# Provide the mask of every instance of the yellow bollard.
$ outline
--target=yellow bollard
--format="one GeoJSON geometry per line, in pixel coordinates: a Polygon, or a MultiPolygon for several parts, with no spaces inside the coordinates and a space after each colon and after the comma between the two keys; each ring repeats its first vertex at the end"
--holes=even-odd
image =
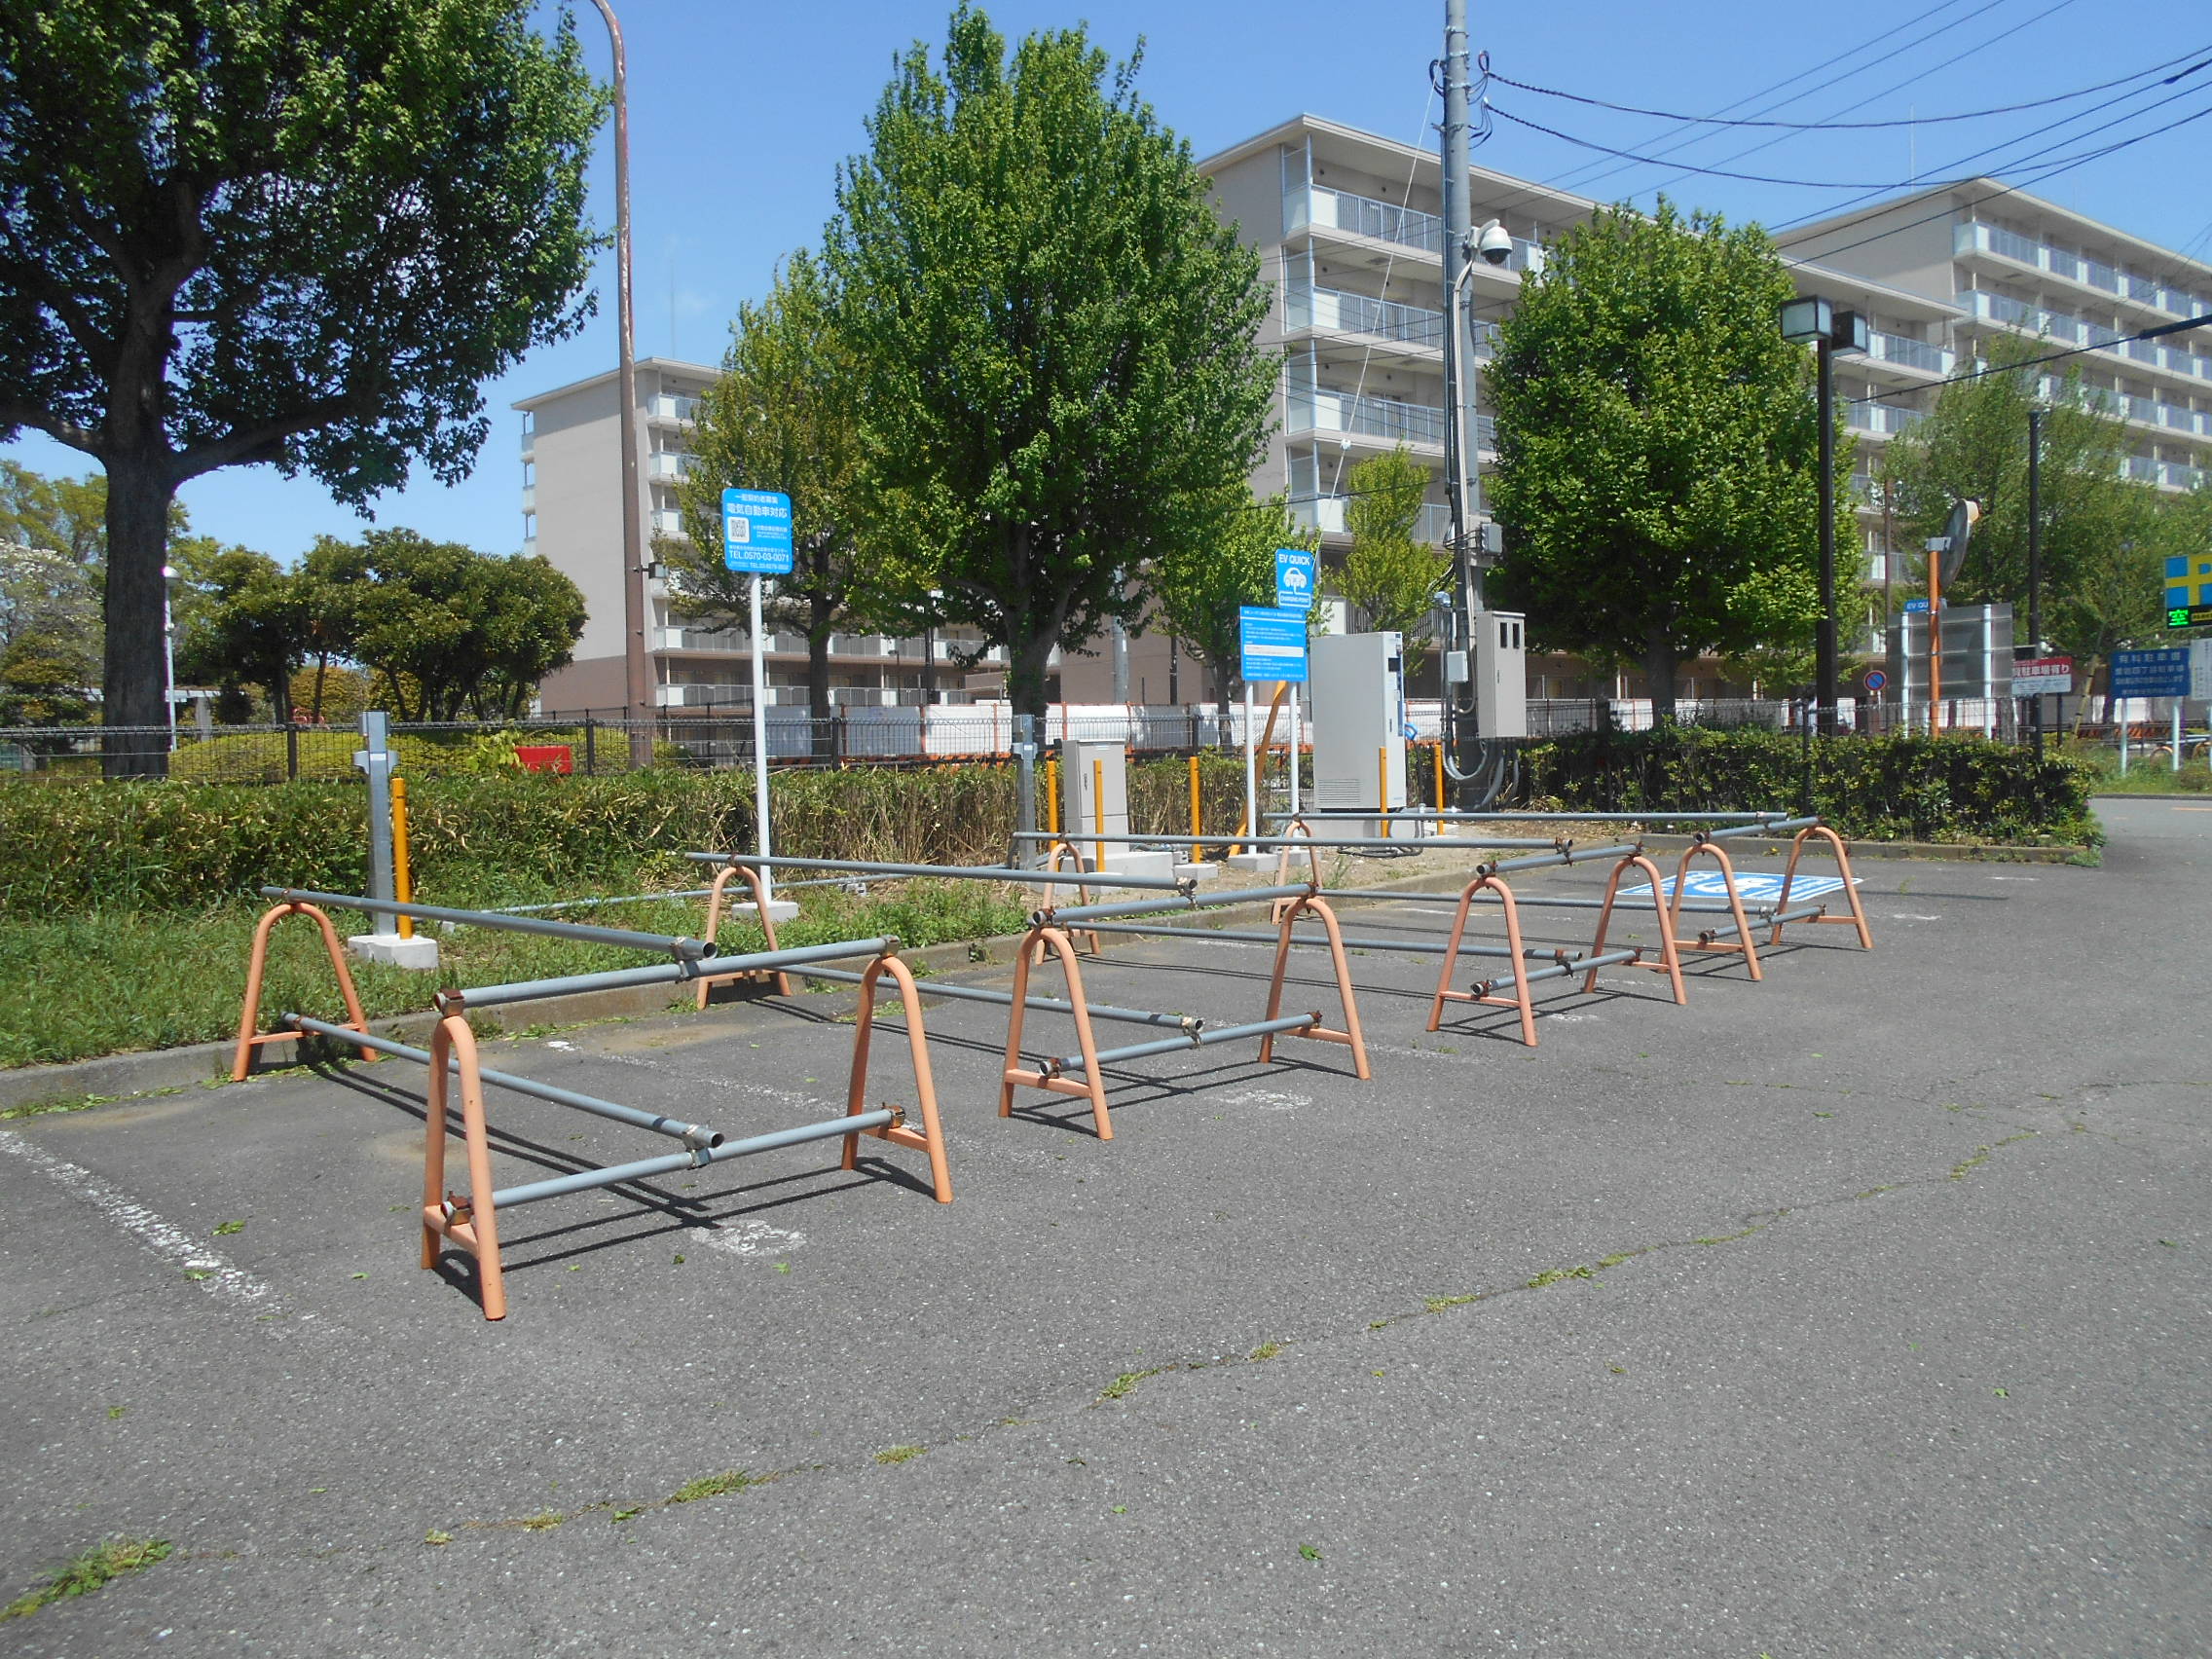
{"type": "Polygon", "coordinates": [[[1381,816],[1382,836],[1386,839],[1391,837],[1391,830],[1388,818],[1387,793],[1387,746],[1378,749],[1379,787],[1379,808],[1381,816]]]}
{"type": "MultiPolygon", "coordinates": [[[[1188,760],[1191,834],[1195,838],[1201,834],[1200,764],[1198,756],[1194,755],[1188,760]]],[[[1204,857],[1204,847],[1195,843],[1190,858],[1195,864],[1204,857]]]]}
{"type": "MultiPolygon", "coordinates": [[[[412,903],[414,898],[409,848],[409,823],[405,780],[395,776],[390,781],[395,897],[402,903],[412,903]]],[[[396,924],[400,939],[414,938],[414,923],[412,917],[400,916],[396,924]]]]}
{"type": "Polygon", "coordinates": [[[1105,866],[1104,821],[1103,791],[1103,760],[1093,760],[1093,781],[1094,833],[1101,838],[1094,842],[1094,867],[1103,869],[1105,866]]]}
{"type": "Polygon", "coordinates": [[[1438,812],[1447,811],[1446,778],[1443,742],[1439,739],[1433,750],[1435,807],[1438,812]]]}
{"type": "Polygon", "coordinates": [[[1046,765],[1046,783],[1048,802],[1048,829],[1056,837],[1061,831],[1061,807],[1058,784],[1058,762],[1056,758],[1048,758],[1046,765]]]}

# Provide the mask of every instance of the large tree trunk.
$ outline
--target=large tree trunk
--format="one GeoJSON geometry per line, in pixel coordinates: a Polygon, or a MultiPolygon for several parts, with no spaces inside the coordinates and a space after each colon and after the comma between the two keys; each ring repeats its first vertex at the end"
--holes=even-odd
{"type": "Polygon", "coordinates": [[[1050,657],[1055,642],[1056,630],[1036,633],[1027,638],[1009,641],[1009,696],[1014,716],[1030,715],[1039,719],[1041,731],[1050,707],[1047,684],[1050,657]]]}
{"type": "Polygon", "coordinates": [[[1654,723],[1673,720],[1676,715],[1676,682],[1677,663],[1677,647],[1673,634],[1665,628],[1654,628],[1647,633],[1643,662],[1649,686],[1654,723]]]}
{"type": "Polygon", "coordinates": [[[1212,680],[1218,723],[1217,730],[1219,747],[1232,748],[1231,735],[1233,729],[1232,691],[1234,677],[1229,660],[1218,656],[1207,665],[1212,680]]]}
{"type": "MultiPolygon", "coordinates": [[[[163,629],[167,529],[173,484],[164,458],[107,458],[105,624],[102,723],[109,726],[153,727],[166,724],[165,643],[163,629]]],[[[104,769],[108,777],[161,777],[166,775],[167,750],[165,736],[114,737],[105,744],[104,769]]]]}
{"type": "Polygon", "coordinates": [[[807,683],[812,755],[818,759],[833,758],[836,745],[830,692],[830,642],[833,606],[819,599],[813,600],[810,623],[807,633],[808,651],[807,683]]]}

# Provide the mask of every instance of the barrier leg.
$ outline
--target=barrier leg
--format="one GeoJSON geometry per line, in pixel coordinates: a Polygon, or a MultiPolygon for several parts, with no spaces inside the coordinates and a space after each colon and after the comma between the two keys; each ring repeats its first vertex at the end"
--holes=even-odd
{"type": "MultiPolygon", "coordinates": [[[[317,923],[345,1003],[348,1026],[367,1034],[366,1018],[336,930],[326,913],[313,904],[288,901],[273,906],[259,918],[252,942],[232,1081],[243,1081],[249,1074],[253,1051],[260,1044],[299,1040],[296,1030],[257,1034],[256,1029],[265,977],[270,937],[277,920],[294,913],[309,915],[317,923]]],[[[373,1061],[378,1055],[364,1047],[360,1051],[363,1061],[373,1061]]]]}
{"type": "Polygon", "coordinates": [[[1668,930],[1677,948],[1718,951],[1739,951],[1745,956],[1750,977],[1755,982],[1764,979],[1751,929],[1736,883],[1733,866],[1725,850],[1711,841],[1699,841],[1686,848],[1677,868],[1676,887],[1668,911],[1668,930]],[[1737,940],[1723,942],[1702,933],[1695,940],[1679,937],[1678,922],[1691,861],[1701,855],[1712,857],[1720,867],[1737,940]]]}
{"type": "Polygon", "coordinates": [[[1012,1115],[1014,1087],[1017,1085],[1088,1099],[1098,1138],[1103,1142],[1113,1137],[1103,1080],[1096,1059],[1096,1048],[1083,989],[1077,953],[1065,931],[1043,923],[1034,926],[1016,957],[999,1109],[1001,1118],[1012,1115]],[[1026,995],[1033,953],[1039,961],[1048,947],[1060,958],[1085,1070],[1083,1083],[1020,1066],[1020,1043],[1026,1011],[1026,995]]]}
{"type": "MultiPolygon", "coordinates": [[[[1660,921],[1661,961],[1657,963],[1632,962],[1622,966],[1642,967],[1667,974],[1677,1005],[1686,1004],[1686,993],[1671,921],[1661,900],[1662,881],[1655,866],[1639,852],[1618,862],[1609,879],[1591,951],[1593,958],[1604,954],[1610,920],[1621,880],[1633,867],[1643,872],[1653,894],[1653,908],[1660,921]]],[[[1585,994],[1595,991],[1598,971],[1595,967],[1585,977],[1583,988],[1585,994]]]]}
{"type": "Polygon", "coordinates": [[[936,1201],[949,1204],[953,1196],[918,991],[909,971],[897,957],[877,957],[863,974],[848,1094],[848,1117],[864,1112],[877,978],[887,971],[898,983],[915,1078],[922,1129],[918,1132],[902,1123],[845,1135],[841,1167],[849,1171],[857,1167],[859,1134],[865,1133],[928,1154],[936,1201]]]}
{"type": "Polygon", "coordinates": [[[1427,1027],[1430,1032],[1438,1030],[1445,1001],[1466,1002],[1518,1009],[1523,1044],[1531,1048],[1538,1046],[1517,905],[1507,882],[1486,872],[1464,887],[1447,946],[1427,1027]],[[1451,989],[1451,982],[1467,918],[1475,896],[1486,889],[1498,893],[1505,918],[1515,994],[1511,999],[1493,995],[1495,980],[1478,980],[1467,993],[1451,989]]]}
{"type": "Polygon", "coordinates": [[[458,1244],[477,1261],[484,1317],[489,1320],[503,1319],[506,1309],[496,1215],[487,1121],[475,1039],[463,1016],[456,1014],[442,1018],[431,1037],[425,1151],[422,1267],[434,1269],[444,1239],[458,1244]],[[458,1057],[470,1193],[465,1200],[455,1195],[449,1214],[444,1185],[449,1064],[458,1057]]]}
{"type": "MultiPolygon", "coordinates": [[[[765,940],[765,949],[773,951],[779,948],[774,924],[760,872],[750,866],[730,865],[718,872],[711,887],[702,938],[710,941],[718,939],[727,885],[733,877],[742,875],[749,883],[765,940]]],[[[792,994],[789,975],[780,971],[773,974],[777,995],[787,997],[792,994]]],[[[696,1007],[702,1011],[709,1006],[710,981],[702,979],[696,987],[696,1007]]]]}
{"type": "Polygon", "coordinates": [[[1842,916],[1822,915],[1798,919],[1802,921],[1855,925],[1862,949],[1873,949],[1868,924],[1855,885],[1847,850],[1840,835],[1826,825],[1816,825],[1799,831],[1793,843],[1768,941],[1770,947],[1781,941],[1784,923],[1781,917],[1788,907],[1793,879],[1806,837],[1818,835],[1828,842],[1835,857],[1850,913],[1842,916]]]}
{"type": "Polygon", "coordinates": [[[1337,919],[1327,902],[1311,895],[1291,900],[1278,918],[1279,939],[1265,1018],[1271,1021],[1279,1016],[1294,925],[1301,913],[1311,913],[1323,921],[1346,1025],[1340,1031],[1321,1026],[1317,1010],[1314,1024],[1303,1030],[1263,1035],[1258,1057],[1265,1063],[1272,1060],[1275,1036],[1293,1036],[1346,1045],[1352,1050],[1356,1077],[1366,1081],[1370,1075],[1352,982],[1337,919]]]}

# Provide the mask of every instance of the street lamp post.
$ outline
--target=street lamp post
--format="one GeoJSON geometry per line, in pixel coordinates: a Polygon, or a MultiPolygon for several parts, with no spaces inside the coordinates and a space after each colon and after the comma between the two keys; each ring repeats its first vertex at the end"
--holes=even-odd
{"type": "MultiPolygon", "coordinates": [[[[2043,658],[2040,607],[2042,524],[2040,473],[2043,423],[2046,411],[2039,407],[2029,411],[2029,460],[2027,485],[2028,536],[2028,580],[2030,650],[2037,659],[2043,658]]],[[[2033,751],[2039,762],[2044,756],[2043,710],[2040,694],[2031,699],[2031,724],[2033,751]]]]}
{"type": "Polygon", "coordinates": [[[1816,723],[1822,735],[1833,735],[1837,728],[1838,676],[1837,623],[1835,608],[1834,476],[1834,433],[1832,388],[1832,357],[1865,352],[1869,341],[1864,314],[1836,309],[1825,296],[1802,296],[1784,303],[1780,309],[1780,330],[1786,341],[1816,346],[1817,379],[1820,615],[1816,639],[1816,723]]]}
{"type": "Polygon", "coordinates": [[[178,573],[174,567],[165,564],[161,571],[164,586],[165,706],[167,728],[167,749],[172,755],[176,749],[176,702],[174,657],[173,582],[178,573]]]}
{"type": "Polygon", "coordinates": [[[626,83],[626,50],[619,23],[608,0],[592,0],[607,25],[612,50],[618,337],[619,453],[622,481],[621,513],[626,703],[632,767],[643,768],[651,764],[653,718],[645,645],[646,601],[639,466],[634,342],[633,276],[626,83]]]}

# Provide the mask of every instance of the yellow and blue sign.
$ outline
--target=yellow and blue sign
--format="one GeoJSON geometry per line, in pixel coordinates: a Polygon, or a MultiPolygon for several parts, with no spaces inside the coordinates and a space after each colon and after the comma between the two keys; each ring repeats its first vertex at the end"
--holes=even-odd
{"type": "Polygon", "coordinates": [[[2176,628],[2212,624],[2212,552],[2167,557],[2164,563],[2164,604],[2166,626],[2176,628]]]}

